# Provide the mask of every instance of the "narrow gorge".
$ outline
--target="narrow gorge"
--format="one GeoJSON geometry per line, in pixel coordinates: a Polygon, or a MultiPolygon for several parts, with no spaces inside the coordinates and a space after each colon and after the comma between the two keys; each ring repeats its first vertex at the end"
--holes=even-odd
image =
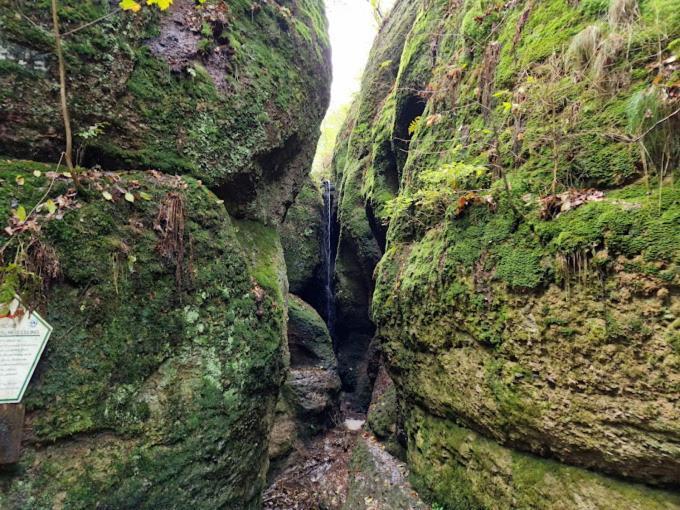
{"type": "Polygon", "coordinates": [[[331,104],[331,38],[324,0],[27,0],[0,0],[0,298],[0,510],[224,509],[311,510],[680,510],[680,3],[676,0],[402,0],[366,2],[378,28],[360,84],[332,141],[332,155],[318,165],[331,104]],[[53,328],[22,398],[2,400],[13,356],[2,341],[37,312],[53,328]]]}

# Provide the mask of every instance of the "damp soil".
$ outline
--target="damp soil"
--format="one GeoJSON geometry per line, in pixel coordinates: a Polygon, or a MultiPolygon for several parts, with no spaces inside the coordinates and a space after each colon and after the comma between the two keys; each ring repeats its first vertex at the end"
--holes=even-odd
{"type": "Polygon", "coordinates": [[[346,501],[349,484],[349,468],[351,455],[359,434],[348,430],[341,425],[303,444],[299,445],[289,459],[287,468],[283,469],[263,495],[265,510],[332,510],[341,509],[346,501]]]}
{"type": "Polygon", "coordinates": [[[355,413],[345,417],[343,423],[303,444],[299,444],[288,460],[287,465],[273,480],[264,494],[264,510],[428,510],[432,508],[421,500],[408,481],[408,470],[405,464],[388,453],[383,445],[365,427],[365,417],[355,413]]]}

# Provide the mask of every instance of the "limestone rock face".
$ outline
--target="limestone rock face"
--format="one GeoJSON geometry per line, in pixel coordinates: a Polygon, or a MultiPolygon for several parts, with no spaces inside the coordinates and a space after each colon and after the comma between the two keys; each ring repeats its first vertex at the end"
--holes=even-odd
{"type": "Polygon", "coordinates": [[[291,294],[289,300],[288,346],[290,353],[290,370],[285,384],[282,390],[282,397],[289,403],[297,418],[302,437],[312,435],[332,426],[339,408],[340,381],[338,377],[332,340],[324,321],[314,309],[298,297],[291,294]]]}
{"type": "Polygon", "coordinates": [[[19,241],[34,247],[18,254],[28,259],[28,268],[41,268],[47,290],[38,310],[55,329],[24,397],[26,418],[22,457],[16,466],[6,466],[0,475],[0,507],[8,509],[43,508],[259,508],[267,467],[267,445],[276,399],[284,376],[285,342],[285,303],[279,274],[285,278],[285,267],[276,229],[253,222],[233,223],[216,196],[194,179],[146,172],[88,172],[81,177],[88,194],[75,195],[70,179],[53,174],[55,166],[3,159],[0,165],[0,209],[4,219],[18,203],[30,210],[44,194],[58,204],[60,220],[44,209],[36,217],[41,228],[10,241],[9,250],[19,241]],[[124,199],[119,188],[134,195],[134,203],[124,199]],[[111,193],[111,202],[102,198],[103,191],[111,193]]]}
{"type": "MultiPolygon", "coordinates": [[[[345,230],[363,221],[363,229],[372,229],[371,198],[366,192],[384,168],[396,168],[399,185],[382,209],[389,224],[385,253],[377,267],[371,312],[407,434],[409,462],[420,489],[434,500],[454,508],[607,508],[613,500],[622,508],[677,508],[677,496],[659,489],[677,487],[680,471],[678,387],[678,264],[680,251],[678,193],[664,169],[677,168],[677,99],[670,64],[650,65],[661,46],[663,58],[674,62],[672,41],[680,35],[680,21],[669,1],[639,2],[630,13],[618,2],[510,2],[500,5],[437,1],[398,2],[385,27],[403,24],[399,30],[381,32],[375,48],[392,43],[390,34],[405,34],[398,57],[398,74],[382,90],[382,100],[366,79],[335,157],[346,171],[364,161],[353,189],[364,191],[340,218],[345,230]],[[381,106],[365,119],[357,114],[368,103],[381,106]],[[372,139],[355,158],[346,147],[372,139]],[[637,138],[647,147],[643,157],[631,141],[637,138]],[[415,17],[403,15],[408,6],[416,11],[415,17]],[[647,131],[656,124],[659,130],[652,138],[647,131]]],[[[369,70],[391,64],[373,56],[369,70]]]]}
{"type": "Polygon", "coordinates": [[[321,317],[312,307],[297,296],[289,294],[288,343],[292,368],[318,368],[336,370],[336,361],[331,338],[326,325],[321,317]]]}
{"type": "Polygon", "coordinates": [[[383,366],[381,366],[375,381],[370,406],[368,411],[366,423],[371,432],[382,442],[390,453],[396,456],[403,457],[404,453],[401,443],[403,439],[403,425],[400,421],[403,417],[397,401],[396,387],[383,366]]]}
{"type": "Polygon", "coordinates": [[[21,462],[0,472],[0,507],[15,510],[28,508],[111,509],[259,509],[268,467],[268,447],[278,396],[287,374],[287,282],[285,262],[277,226],[307,177],[329,93],[330,65],[322,0],[267,2],[175,0],[167,13],[145,5],[139,13],[117,11],[115,2],[59,0],[75,153],[80,169],[81,190],[56,165],[65,146],[49,4],[0,0],[0,215],[2,222],[0,265],[0,298],[20,292],[55,328],[26,394],[26,423],[21,462]]]}
{"type": "MultiPolygon", "coordinates": [[[[152,169],[195,176],[226,202],[232,215],[280,220],[306,178],[318,136],[318,128],[328,103],[330,75],[329,52],[323,8],[321,0],[276,2],[209,2],[196,6],[192,0],[176,0],[166,14],[147,8],[138,13],[117,13],[63,38],[73,127],[80,160],[87,166],[98,164],[107,169],[152,169]]],[[[49,10],[36,4],[17,5],[9,0],[0,1],[0,90],[0,146],[6,155],[44,161],[57,161],[64,147],[49,10]]],[[[114,2],[59,1],[62,32],[69,32],[112,12],[114,2]]]]}

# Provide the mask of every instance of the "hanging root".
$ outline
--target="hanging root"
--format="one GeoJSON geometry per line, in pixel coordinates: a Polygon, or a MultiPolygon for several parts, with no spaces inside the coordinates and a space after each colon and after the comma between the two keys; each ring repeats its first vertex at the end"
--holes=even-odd
{"type": "Polygon", "coordinates": [[[52,283],[60,278],[62,273],[60,263],[55,249],[38,238],[35,238],[29,245],[26,251],[26,255],[25,266],[27,271],[36,275],[42,283],[43,290],[48,290],[52,283]]]}
{"type": "Polygon", "coordinates": [[[153,228],[158,231],[160,236],[156,249],[160,255],[175,265],[176,270],[175,275],[177,287],[181,290],[183,281],[185,249],[184,243],[185,231],[185,206],[183,197],[178,193],[172,192],[167,194],[160,206],[158,214],[153,228]]]}
{"type": "Polygon", "coordinates": [[[575,280],[585,287],[592,279],[590,259],[593,257],[593,250],[582,249],[568,254],[558,253],[556,257],[556,272],[559,278],[564,284],[566,288],[570,288],[572,280],[575,280]]]}

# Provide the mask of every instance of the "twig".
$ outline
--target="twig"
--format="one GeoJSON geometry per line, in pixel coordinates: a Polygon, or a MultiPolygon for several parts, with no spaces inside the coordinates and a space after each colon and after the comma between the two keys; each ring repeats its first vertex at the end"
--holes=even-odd
{"type": "MultiPolygon", "coordinates": [[[[61,45],[61,35],[59,31],[59,23],[57,7],[57,0],[51,0],[52,17],[55,42],[55,50],[57,54],[59,71],[60,85],[60,93],[61,107],[66,139],[65,158],[67,166],[70,172],[74,171],[72,160],[72,135],[70,117],[68,108],[66,86],[66,73],[63,53],[61,45]]],[[[74,180],[78,189],[79,187],[77,176],[73,173],[74,180]]]]}
{"type": "Polygon", "coordinates": [[[118,6],[117,8],[103,16],[82,25],[66,32],[62,33],[61,36],[62,38],[73,34],[88,27],[98,23],[116,14],[122,10],[118,6]]]}
{"type": "Polygon", "coordinates": [[[57,178],[60,165],[64,156],[63,152],[58,163],[55,171],[57,174],[53,178],[45,193],[28,214],[26,218],[28,219],[36,210],[40,206],[50,193],[57,178]]]}

